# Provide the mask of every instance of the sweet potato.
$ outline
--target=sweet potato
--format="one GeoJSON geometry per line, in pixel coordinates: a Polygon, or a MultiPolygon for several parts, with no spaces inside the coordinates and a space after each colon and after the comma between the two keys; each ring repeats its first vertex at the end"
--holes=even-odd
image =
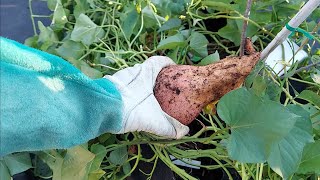
{"type": "Polygon", "coordinates": [[[234,89],[238,88],[244,81],[260,58],[260,53],[256,52],[251,52],[251,55],[239,57],[228,57],[215,63],[205,66],[175,65],[169,66],[163,69],[159,74],[156,80],[156,84],[154,90],[155,96],[160,104],[160,105],[165,112],[178,120],[183,124],[187,125],[193,121],[199,114],[204,106],[211,102],[218,100],[225,94],[234,89]]]}

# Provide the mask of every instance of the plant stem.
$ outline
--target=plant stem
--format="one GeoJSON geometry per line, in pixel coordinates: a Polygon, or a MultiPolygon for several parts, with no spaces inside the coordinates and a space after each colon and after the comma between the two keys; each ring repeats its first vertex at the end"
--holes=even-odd
{"type": "Polygon", "coordinates": [[[271,73],[272,72],[266,71],[269,73],[267,73],[269,77],[270,77],[272,81],[276,83],[279,87],[281,87],[282,90],[286,95],[293,103],[293,104],[297,104],[296,100],[295,102],[293,98],[287,90],[275,79],[271,73]]]}
{"type": "Polygon", "coordinates": [[[307,84],[313,85],[319,87],[320,87],[320,85],[319,84],[307,81],[306,81],[299,79],[291,77],[288,78],[291,80],[295,80],[293,81],[301,82],[307,84]]]}
{"type": "Polygon", "coordinates": [[[241,174],[242,180],[247,180],[248,179],[247,175],[245,171],[244,163],[241,163],[241,174]]]}
{"type": "Polygon", "coordinates": [[[172,163],[170,159],[169,159],[163,154],[158,146],[150,146],[153,150],[166,165],[175,172],[181,177],[184,179],[189,180],[195,180],[197,179],[193,177],[188,174],[183,170],[178,167],[172,163]]]}
{"type": "Polygon", "coordinates": [[[149,178],[148,176],[147,180],[151,180],[155,169],[156,168],[159,157],[157,156],[154,162],[153,168],[152,169],[150,173],[149,174],[149,178]]]}
{"type": "Polygon", "coordinates": [[[138,153],[136,157],[136,160],[134,165],[131,169],[129,173],[124,175],[124,176],[120,178],[122,180],[128,177],[129,175],[130,177],[130,175],[137,167],[139,163],[140,159],[141,155],[142,157],[141,153],[141,149],[140,145],[137,145],[138,149],[138,153]]]}
{"type": "Polygon", "coordinates": [[[316,62],[316,63],[311,64],[300,68],[295,71],[294,74],[301,72],[305,70],[308,70],[312,67],[320,66],[320,62],[316,62]]]}
{"type": "Polygon", "coordinates": [[[140,35],[143,29],[144,25],[144,21],[143,14],[139,15],[141,16],[141,24],[140,28],[138,32],[134,38],[130,43],[129,46],[129,48],[130,50],[132,45],[135,41],[140,35]]]}
{"type": "Polygon", "coordinates": [[[260,180],[262,180],[263,171],[264,165],[264,163],[261,163],[260,166],[259,179],[260,180]]]}
{"type": "Polygon", "coordinates": [[[241,36],[240,52],[240,56],[243,56],[244,54],[244,50],[246,39],[246,32],[248,24],[248,21],[246,19],[250,18],[249,17],[251,7],[252,3],[252,0],[247,0],[247,3],[245,12],[244,17],[246,18],[243,22],[243,24],[241,36]]]}

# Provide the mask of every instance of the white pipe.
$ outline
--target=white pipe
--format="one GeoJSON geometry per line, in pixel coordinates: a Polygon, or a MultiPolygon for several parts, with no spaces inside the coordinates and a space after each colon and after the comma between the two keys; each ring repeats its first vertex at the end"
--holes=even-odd
{"type": "MultiPolygon", "coordinates": [[[[320,0],[309,0],[300,10],[289,22],[288,25],[292,27],[293,28],[297,28],[302,22],[306,20],[309,15],[320,5],[320,0]]],[[[263,60],[279,45],[291,34],[291,30],[290,32],[286,27],[284,27],[269,44],[266,48],[262,51],[260,59],[263,60]]]]}

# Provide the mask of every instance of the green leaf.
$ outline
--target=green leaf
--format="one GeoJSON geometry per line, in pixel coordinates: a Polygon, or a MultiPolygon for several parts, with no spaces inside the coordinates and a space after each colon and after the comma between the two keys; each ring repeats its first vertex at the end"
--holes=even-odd
{"type": "Polygon", "coordinates": [[[316,93],[310,90],[305,90],[303,91],[299,94],[297,98],[303,99],[319,107],[320,107],[320,96],[316,93]]]}
{"type": "Polygon", "coordinates": [[[227,21],[227,25],[220,29],[219,28],[218,35],[229,40],[235,44],[237,46],[241,45],[240,44],[240,37],[241,31],[239,29],[235,20],[232,20],[228,19],[227,21]]]}
{"type": "Polygon", "coordinates": [[[318,84],[320,84],[320,73],[316,73],[318,74],[311,74],[311,77],[314,82],[318,84]]]}
{"type": "Polygon", "coordinates": [[[292,129],[280,142],[273,144],[267,161],[272,169],[278,174],[282,177],[286,179],[290,176],[296,172],[299,166],[302,154],[304,148],[307,143],[313,142],[312,133],[312,126],[309,113],[299,106],[295,105],[287,106],[290,111],[300,117],[296,119],[296,123],[292,129]]]}
{"type": "MultiPolygon", "coordinates": [[[[47,43],[49,45],[47,45],[48,47],[58,41],[59,41],[58,37],[57,36],[53,30],[49,27],[45,27],[41,21],[38,21],[38,25],[40,32],[38,40],[39,43],[43,44],[47,43]]],[[[47,49],[46,47],[45,51],[47,49]]]]}
{"type": "Polygon", "coordinates": [[[126,163],[122,166],[124,174],[129,174],[132,168],[131,167],[129,162],[127,163],[126,163]]]}
{"type": "Polygon", "coordinates": [[[159,21],[161,23],[165,22],[165,18],[162,17],[156,14],[151,7],[152,6],[146,6],[142,9],[141,13],[143,14],[144,24],[144,28],[151,28],[153,29],[158,28],[158,24],[157,22],[159,21]]]}
{"type": "Polygon", "coordinates": [[[48,8],[52,11],[54,11],[58,0],[47,0],[47,4],[48,8]]]}
{"type": "Polygon", "coordinates": [[[184,36],[182,34],[178,33],[176,35],[168,37],[168,38],[161,40],[159,44],[158,45],[157,49],[174,49],[178,47],[179,46],[184,46],[186,44],[185,41],[184,36]]]}
{"type": "Polygon", "coordinates": [[[105,173],[106,172],[101,169],[100,170],[100,166],[103,160],[107,153],[106,148],[103,146],[99,144],[93,144],[91,147],[91,152],[95,154],[95,156],[90,167],[89,174],[89,180],[99,180],[105,173]]]}
{"type": "Polygon", "coordinates": [[[258,95],[262,96],[266,95],[270,100],[276,101],[279,101],[282,90],[281,86],[279,86],[273,81],[268,78],[265,77],[258,77],[261,71],[265,66],[265,63],[261,61],[257,63],[257,64],[253,69],[245,81],[245,86],[248,88],[253,88],[257,96],[258,95]],[[264,83],[267,85],[265,89],[263,91],[264,85],[265,87],[264,83]],[[265,82],[260,82],[260,79],[263,78],[263,81],[265,82]],[[252,87],[254,82],[255,83],[256,83],[255,87],[252,87]],[[255,88],[259,88],[260,89],[255,89],[255,88]]]}
{"type": "Polygon", "coordinates": [[[309,17],[310,17],[310,20],[313,20],[311,19],[315,20],[319,18],[320,16],[320,12],[319,8],[316,8],[309,17]]]}
{"type": "Polygon", "coordinates": [[[94,158],[94,154],[80,146],[76,146],[67,150],[67,152],[63,160],[62,171],[61,173],[62,177],[61,179],[72,179],[83,180],[87,179],[88,171],[88,170],[87,166],[91,164],[91,162],[94,158]]]}
{"type": "Polygon", "coordinates": [[[243,162],[258,163],[264,162],[268,157],[268,153],[270,152],[272,144],[276,143],[283,139],[293,128],[297,118],[299,117],[280,104],[267,99],[263,99],[255,95],[244,88],[240,88],[229,93],[222,97],[218,104],[217,111],[222,120],[224,120],[231,128],[231,135],[227,148],[230,158],[243,162]]]}
{"type": "Polygon", "coordinates": [[[208,56],[207,46],[209,42],[208,41],[204,35],[198,32],[192,32],[190,38],[190,48],[198,55],[202,57],[204,57],[208,56]]]}
{"type": "Polygon", "coordinates": [[[201,1],[202,5],[207,6],[210,8],[211,8],[215,10],[221,11],[230,10],[235,10],[231,4],[229,3],[231,2],[226,1],[228,2],[224,2],[208,1],[202,1],[202,3],[201,1]]]}
{"type": "Polygon", "coordinates": [[[163,17],[167,15],[171,17],[174,15],[181,15],[181,12],[184,12],[188,2],[190,2],[190,0],[173,0],[175,1],[167,0],[152,0],[152,2],[156,7],[158,11],[163,17]]]}
{"type": "Polygon", "coordinates": [[[34,168],[33,172],[35,176],[45,177],[49,177],[52,176],[52,171],[48,165],[48,164],[45,163],[39,156],[35,156],[32,160],[33,162],[34,168]]]}
{"type": "Polygon", "coordinates": [[[187,30],[183,30],[179,31],[183,36],[185,39],[189,38],[191,34],[191,30],[189,29],[185,29],[187,30]]]}
{"type": "Polygon", "coordinates": [[[4,161],[5,160],[0,160],[0,179],[3,180],[11,180],[11,176],[9,170],[6,165],[4,161]]]}
{"type": "Polygon", "coordinates": [[[309,112],[313,127],[313,131],[315,132],[316,135],[317,133],[319,137],[320,135],[320,111],[314,106],[310,103],[309,103],[307,104],[306,104],[302,106],[305,110],[309,112]]]}
{"type": "Polygon", "coordinates": [[[245,86],[248,88],[250,88],[255,78],[259,75],[260,71],[264,68],[265,64],[264,62],[260,61],[259,61],[248,76],[245,80],[245,86]]]}
{"type": "Polygon", "coordinates": [[[86,62],[82,61],[80,63],[80,70],[86,75],[93,79],[101,78],[103,76],[102,72],[98,71],[98,70],[91,67],[86,63],[86,62]]]}
{"type": "Polygon", "coordinates": [[[127,39],[131,39],[130,38],[133,33],[133,31],[135,27],[136,26],[139,19],[139,15],[136,10],[137,9],[132,9],[127,15],[123,22],[122,28],[123,30],[123,32],[127,39]]]}
{"type": "Polygon", "coordinates": [[[95,156],[95,155],[82,146],[81,145],[69,149],[68,148],[64,156],[60,155],[65,153],[63,153],[59,154],[56,150],[52,150],[47,152],[41,152],[37,153],[40,158],[49,165],[53,172],[53,180],[67,180],[72,179],[83,180],[87,180],[90,168],[90,167],[95,156]]]}
{"type": "Polygon", "coordinates": [[[198,64],[199,65],[204,66],[210,64],[211,64],[220,60],[220,57],[218,51],[215,51],[215,53],[211,54],[208,56],[202,59],[198,64]]]}
{"type": "Polygon", "coordinates": [[[91,170],[97,170],[99,169],[102,162],[107,153],[106,148],[103,146],[99,144],[93,144],[91,147],[91,152],[95,154],[95,159],[94,157],[91,167],[90,171],[91,170]]]}
{"type": "Polygon", "coordinates": [[[23,172],[31,168],[32,168],[31,160],[30,157],[29,153],[16,153],[14,154],[10,154],[6,156],[3,158],[12,176],[19,173],[23,172]]]}
{"type": "Polygon", "coordinates": [[[178,53],[180,48],[178,47],[172,50],[168,53],[167,57],[171,58],[174,62],[178,63],[178,53]]]}
{"type": "Polygon", "coordinates": [[[311,57],[311,59],[312,63],[316,63],[320,62],[320,55],[319,57],[320,53],[319,51],[319,55],[318,52],[319,50],[320,52],[320,49],[318,48],[317,47],[317,51],[316,54],[318,55],[314,55],[311,57]]]}
{"type": "Polygon", "coordinates": [[[292,77],[295,73],[298,67],[299,63],[293,63],[295,64],[291,64],[291,66],[289,70],[285,72],[284,76],[282,77],[285,78],[292,77]]]}
{"type": "Polygon", "coordinates": [[[26,45],[30,47],[37,48],[38,48],[38,38],[40,37],[36,36],[32,36],[32,37],[27,38],[24,43],[26,45]]]}
{"type": "Polygon", "coordinates": [[[180,27],[182,22],[181,21],[179,18],[172,18],[167,21],[159,28],[158,32],[161,32],[173,29],[178,28],[180,27]]]}
{"type": "MultiPolygon", "coordinates": [[[[251,37],[255,35],[259,29],[259,28],[254,25],[250,23],[249,22],[247,28],[246,33],[246,37],[251,37]]],[[[243,20],[235,20],[236,22],[239,34],[235,35],[236,36],[242,37],[241,36],[242,28],[243,24],[243,20]]]]}
{"type": "Polygon", "coordinates": [[[267,83],[265,79],[266,78],[261,77],[263,76],[257,75],[253,82],[252,87],[252,89],[257,96],[262,96],[264,95],[267,88],[267,83]]]}
{"type": "Polygon", "coordinates": [[[128,158],[128,153],[127,148],[128,147],[125,146],[121,147],[112,151],[109,156],[108,159],[109,160],[111,164],[118,165],[123,165],[126,161],[128,158]]]}
{"type": "Polygon", "coordinates": [[[75,0],[76,4],[74,7],[74,15],[77,19],[82,13],[84,14],[89,7],[89,5],[87,1],[88,0],[75,0]]]}
{"type": "Polygon", "coordinates": [[[104,145],[105,146],[112,145],[110,144],[115,144],[117,140],[116,135],[114,134],[109,134],[111,135],[107,138],[106,136],[104,139],[100,139],[99,137],[99,139],[100,143],[104,145]],[[101,141],[100,140],[103,140],[103,142],[101,141]]]}
{"type": "Polygon", "coordinates": [[[102,178],[105,173],[106,172],[101,169],[97,169],[99,170],[96,170],[92,172],[90,172],[88,179],[89,180],[100,180],[102,178]]]}
{"type": "Polygon", "coordinates": [[[60,0],[57,0],[57,2],[56,6],[54,10],[52,22],[52,25],[58,29],[62,29],[67,22],[68,22],[67,15],[63,6],[60,0]]]}
{"type": "Polygon", "coordinates": [[[276,8],[277,14],[278,18],[283,19],[290,17],[292,17],[300,10],[301,6],[297,4],[293,4],[283,3],[284,4],[279,4],[276,8]]]}
{"type": "Polygon", "coordinates": [[[309,144],[305,147],[303,151],[303,155],[301,161],[298,171],[298,173],[305,173],[303,174],[310,173],[320,173],[320,140],[317,141],[309,144]]]}
{"type": "Polygon", "coordinates": [[[96,0],[87,0],[87,1],[89,4],[91,8],[96,8],[96,6],[94,2],[96,0]]]}
{"type": "Polygon", "coordinates": [[[68,40],[62,44],[56,51],[58,55],[67,60],[73,62],[71,61],[75,61],[82,57],[85,51],[85,47],[82,43],[73,41],[72,40],[68,40]]]}
{"type": "Polygon", "coordinates": [[[309,113],[301,107],[296,105],[292,105],[285,107],[279,103],[263,98],[257,96],[244,88],[233,91],[222,97],[218,105],[217,111],[219,115],[227,124],[231,126],[231,136],[228,140],[227,148],[230,158],[243,162],[250,163],[261,163],[267,160],[272,169],[284,178],[291,176],[297,170],[302,154],[302,150],[306,144],[313,141],[312,134],[312,128],[309,113]]]}
{"type": "Polygon", "coordinates": [[[49,151],[38,152],[37,155],[40,159],[46,163],[51,169],[53,174],[52,178],[53,180],[57,180],[62,179],[62,174],[63,158],[57,151],[53,150],[49,152],[51,153],[47,152],[49,151]]]}
{"type": "Polygon", "coordinates": [[[103,29],[102,28],[97,26],[89,17],[84,14],[80,14],[76,21],[75,27],[74,28],[71,34],[71,40],[73,40],[79,42],[81,41],[82,42],[86,45],[90,45],[94,42],[98,42],[99,38],[101,38],[103,37],[105,33],[103,29]]]}
{"type": "Polygon", "coordinates": [[[313,81],[318,84],[320,85],[320,72],[317,68],[315,71],[315,73],[313,73],[310,75],[313,81]]]}
{"type": "Polygon", "coordinates": [[[281,86],[278,85],[273,81],[269,79],[268,78],[268,83],[266,91],[266,93],[268,96],[270,100],[279,101],[280,99],[281,94],[282,90],[281,86]]]}
{"type": "Polygon", "coordinates": [[[98,138],[98,139],[100,143],[104,143],[106,141],[110,138],[111,138],[112,134],[108,133],[107,133],[100,135],[98,138]]]}

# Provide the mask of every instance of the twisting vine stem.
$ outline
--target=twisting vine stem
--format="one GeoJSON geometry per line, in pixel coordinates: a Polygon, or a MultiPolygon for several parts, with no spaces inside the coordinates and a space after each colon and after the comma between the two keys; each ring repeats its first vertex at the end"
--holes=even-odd
{"type": "Polygon", "coordinates": [[[245,12],[244,16],[246,19],[244,19],[242,29],[241,37],[240,52],[240,56],[243,56],[244,54],[244,50],[246,39],[246,32],[248,25],[248,21],[246,20],[249,19],[250,11],[252,3],[252,0],[247,0],[247,3],[245,12]]]}

